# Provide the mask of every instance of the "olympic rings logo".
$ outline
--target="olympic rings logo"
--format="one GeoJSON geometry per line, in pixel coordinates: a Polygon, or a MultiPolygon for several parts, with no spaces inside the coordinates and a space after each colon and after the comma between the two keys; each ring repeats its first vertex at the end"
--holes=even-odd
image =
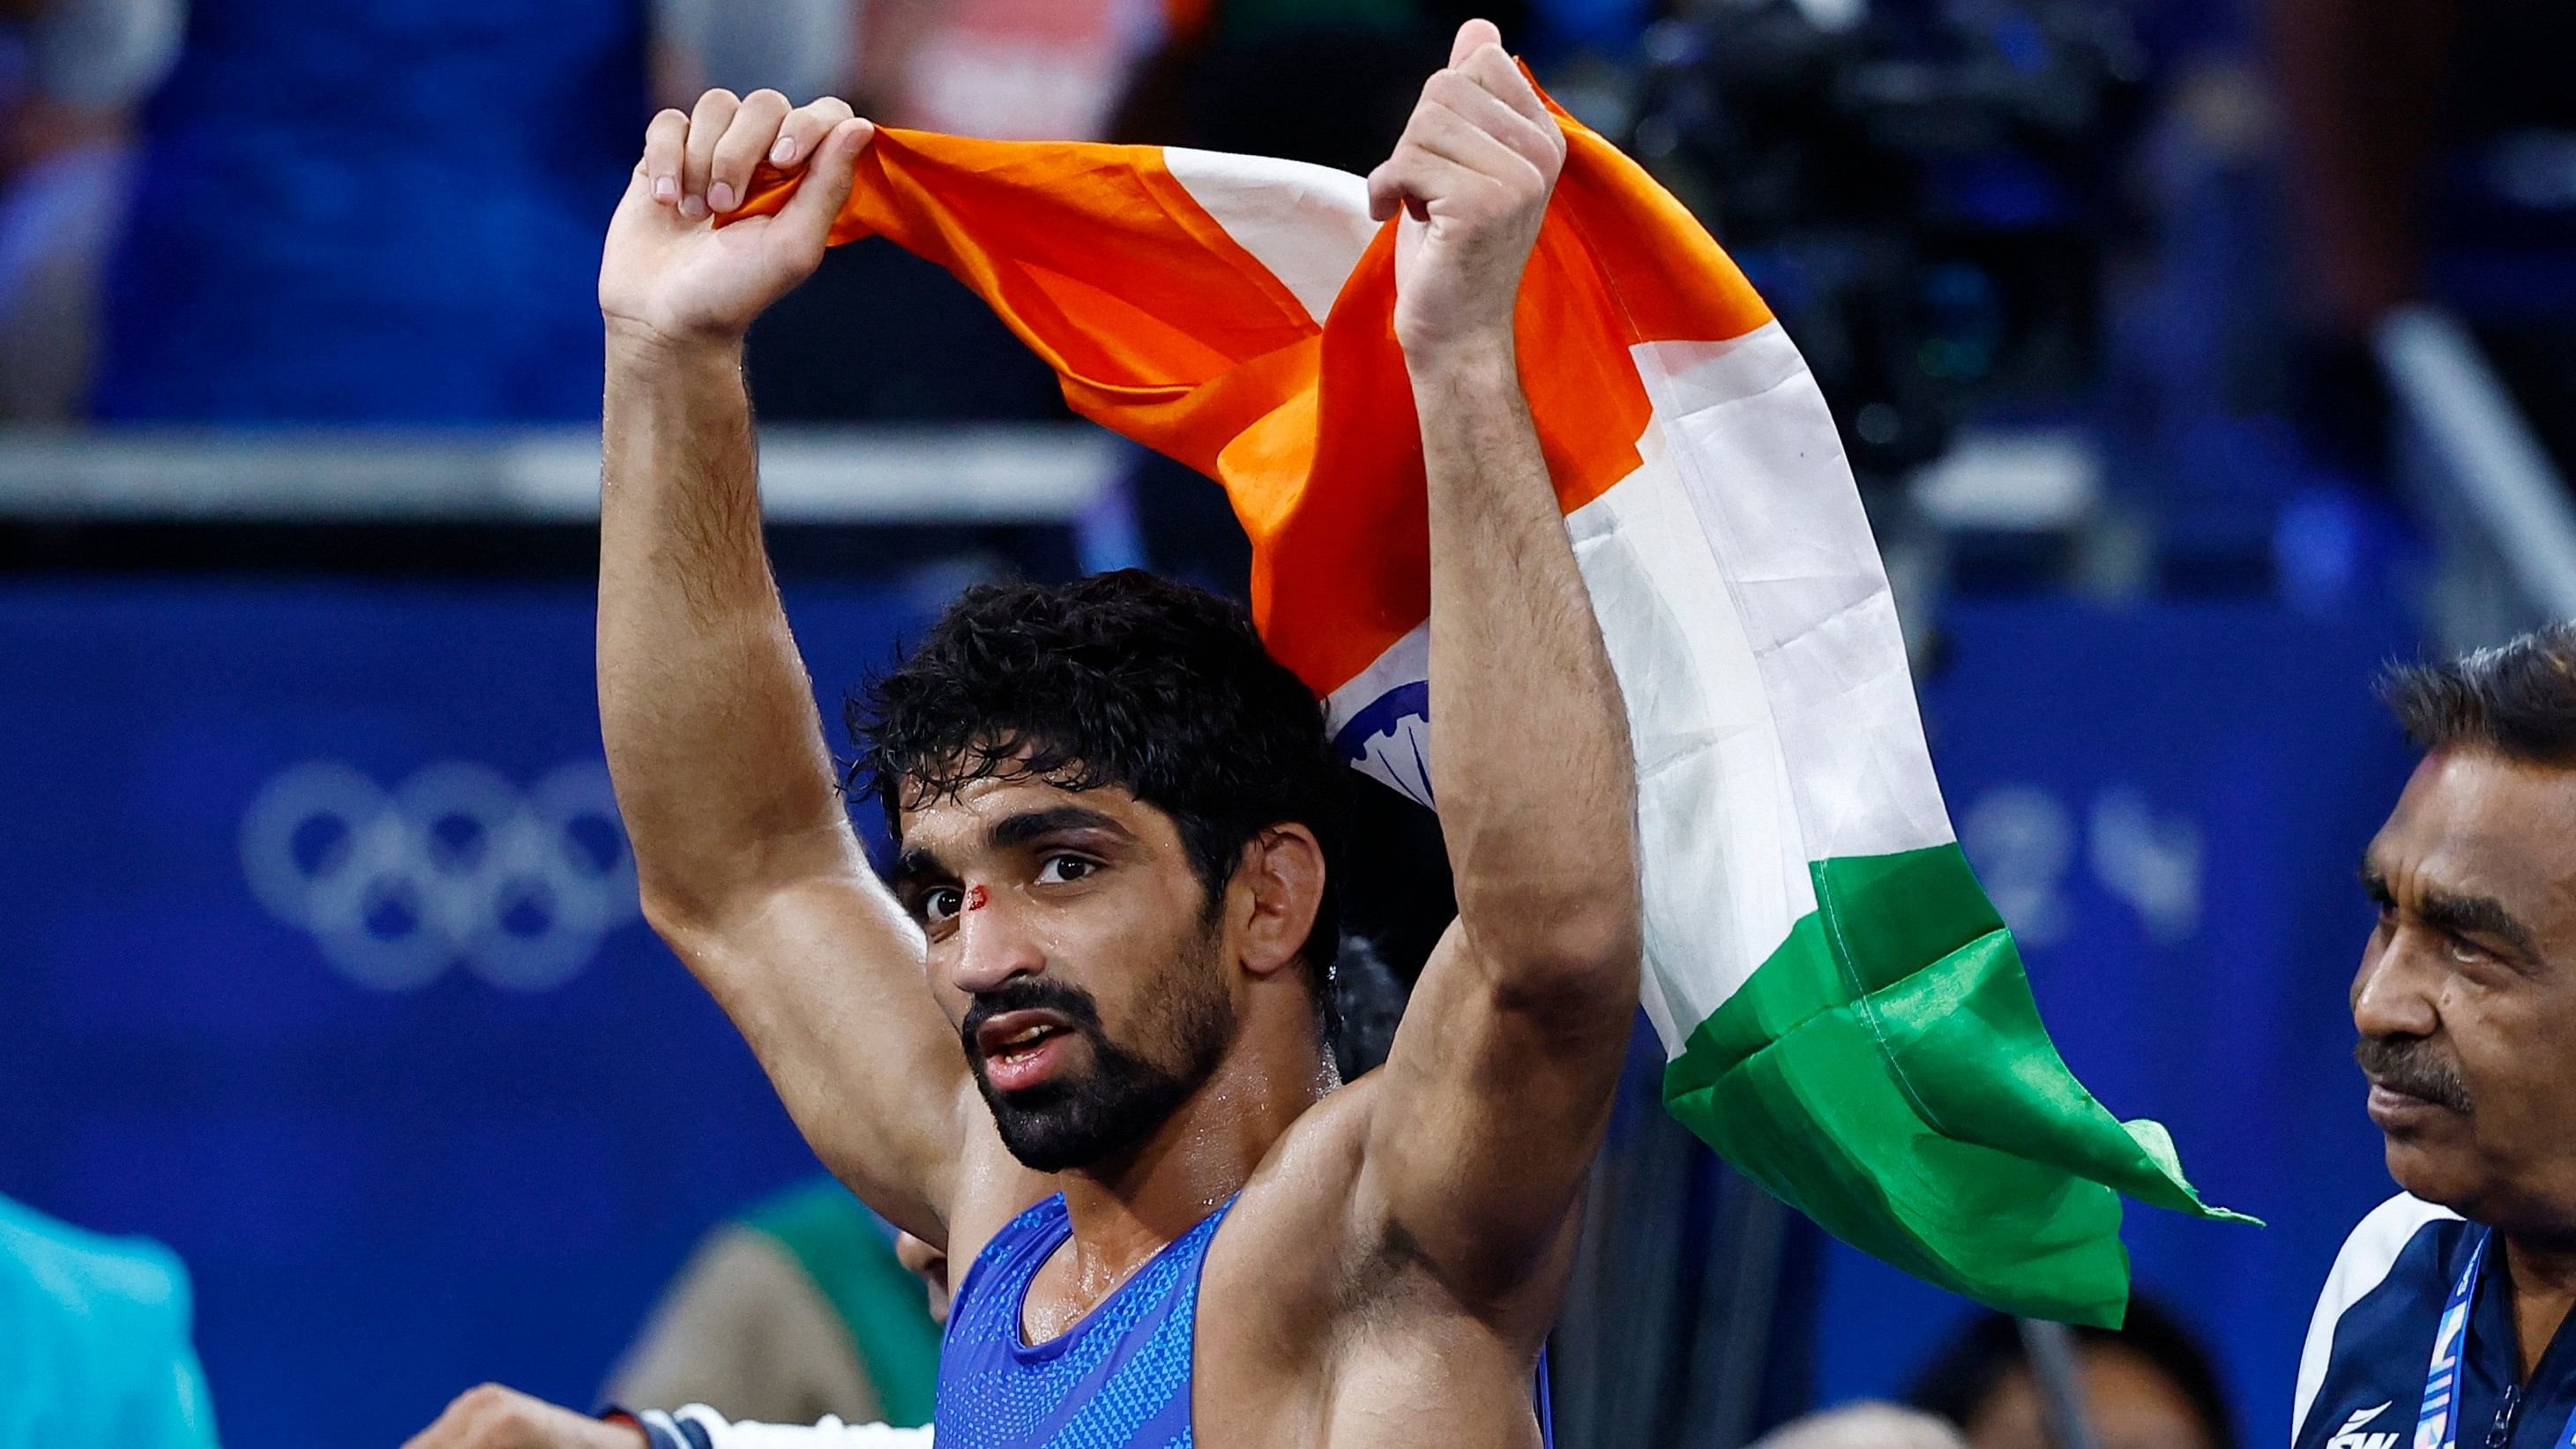
{"type": "Polygon", "coordinates": [[[389,992],[420,989],[458,964],[499,988],[540,992],[563,984],[588,966],[606,933],[640,915],[635,869],[604,766],[596,760],[561,765],[523,791],[485,765],[448,761],[423,768],[389,792],[347,764],[316,759],[284,769],[258,792],[243,817],[239,848],[250,892],[279,920],[310,933],[331,965],[360,985],[389,992]]]}

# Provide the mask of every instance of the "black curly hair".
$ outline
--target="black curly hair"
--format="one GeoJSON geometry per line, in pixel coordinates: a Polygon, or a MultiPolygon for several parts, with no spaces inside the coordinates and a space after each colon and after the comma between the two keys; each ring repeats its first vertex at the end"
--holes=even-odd
{"type": "Polygon", "coordinates": [[[1302,954],[1321,1007],[1340,940],[1333,866],[1346,825],[1348,773],[1327,744],[1320,703],[1297,677],[1267,654],[1244,607],[1216,595],[1134,569],[1059,584],[987,584],[966,589],[894,668],[870,681],[847,702],[846,720],[861,752],[850,771],[851,784],[874,793],[895,836],[903,806],[950,796],[979,778],[1027,775],[1073,791],[1117,785],[1172,818],[1212,910],[1251,840],[1264,829],[1292,821],[1313,830],[1327,859],[1324,896],[1302,954]]]}

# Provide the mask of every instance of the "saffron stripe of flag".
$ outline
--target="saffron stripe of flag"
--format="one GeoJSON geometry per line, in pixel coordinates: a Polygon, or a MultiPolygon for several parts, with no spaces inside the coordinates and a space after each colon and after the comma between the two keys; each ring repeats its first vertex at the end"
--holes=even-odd
{"type": "MultiPolygon", "coordinates": [[[[1843,1239],[1930,1281],[2012,1312],[2113,1325],[2128,1293],[2118,1194],[2210,1218],[2157,1123],[2114,1119],[2068,1071],[2041,1025],[2015,945],[1958,849],[1929,759],[1886,576],[1825,403],[1796,349],[1735,266],[1681,205],[1606,141],[1558,111],[1570,147],[1515,316],[1523,386],[1629,715],[1637,757],[1647,960],[1642,1004],[1667,1051],[1666,1105],[1720,1154],[1843,1239]]],[[[1393,226],[1372,223],[1360,178],[1298,163],[1170,148],[996,142],[880,129],[834,238],[879,234],[948,268],[1056,370],[1076,412],[1219,479],[1254,545],[1253,608],[1267,646],[1322,697],[1337,747],[1361,771],[1435,809],[1427,768],[1428,520],[1418,428],[1393,324],[1393,226]]],[[[793,183],[771,180],[750,210],[773,209],[793,183]]]]}

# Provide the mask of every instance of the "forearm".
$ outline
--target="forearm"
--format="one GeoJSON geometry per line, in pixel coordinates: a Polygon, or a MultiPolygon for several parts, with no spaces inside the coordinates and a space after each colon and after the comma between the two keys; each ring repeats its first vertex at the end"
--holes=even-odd
{"type": "Polygon", "coordinates": [[[1359,1225],[1373,1240],[1390,1220],[1435,1263],[1449,1292],[1499,1325],[1567,1245],[1565,1217],[1603,1131],[1637,999],[1639,909],[1633,846],[1634,778],[1623,707],[1506,343],[1434,367],[1408,356],[1425,445],[1430,523],[1430,766],[1442,829],[1456,880],[1460,916],[1424,969],[1377,1086],[1359,1225]]]}
{"type": "Polygon", "coordinates": [[[738,346],[665,344],[611,333],[605,409],[598,659],[601,716],[608,757],[648,904],[679,918],[701,917],[747,887],[815,872],[867,871],[846,825],[809,681],[780,606],[762,542],[754,441],[738,346]]]}
{"type": "Polygon", "coordinates": [[[973,1094],[955,1032],[923,984],[921,933],[874,874],[848,821],[808,680],[782,612],[763,549],[752,422],[741,376],[742,340],[764,308],[815,270],[870,133],[838,100],[793,109],[777,94],[709,92],[694,112],[657,115],[604,242],[598,294],[607,337],[598,665],[603,737],[649,920],[735,1022],[818,1156],[878,1211],[934,1243],[941,1241],[973,1094]],[[743,194],[757,160],[786,152],[805,162],[805,181],[779,212],[714,228],[708,198],[743,194]]]}
{"type": "Polygon", "coordinates": [[[1414,392],[1424,438],[1430,515],[1432,781],[1457,882],[1462,921],[1485,957],[1532,959],[1632,973],[1637,898],[1634,852],[1634,766],[1623,705],[1504,337],[1412,364],[1414,392]]]}
{"type": "Polygon", "coordinates": [[[1367,1167],[1353,1200],[1361,1242],[1409,1242],[1445,1292],[1501,1332],[1504,1345],[1535,1351],[1553,1314],[1572,1242],[1568,1212],[1604,1129],[1637,998],[1639,907],[1634,844],[1635,783],[1623,705],[1519,381],[1512,314],[1564,155],[1565,136],[1488,22],[1462,25],[1447,68],[1430,78],[1393,156],[1369,178],[1374,215],[1397,216],[1395,333],[1406,360],[1425,453],[1429,539],[1430,774],[1457,889],[1459,916],[1425,967],[1382,1073],[1352,1090],[1373,1090],[1367,1167]]]}
{"type": "Polygon", "coordinates": [[[753,437],[736,346],[677,348],[612,332],[604,424],[605,458],[598,658],[603,735],[649,918],[738,1026],[818,1156],[875,1207],[916,1232],[940,1241],[966,1078],[954,1037],[919,980],[921,937],[873,871],[847,820],[805,670],[788,628],[762,547],[753,437]]]}

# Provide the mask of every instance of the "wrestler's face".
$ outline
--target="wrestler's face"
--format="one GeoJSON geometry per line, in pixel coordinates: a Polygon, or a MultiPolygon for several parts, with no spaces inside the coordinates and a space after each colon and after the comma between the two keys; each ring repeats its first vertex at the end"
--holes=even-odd
{"type": "Polygon", "coordinates": [[[2360,1062],[2371,1083],[2367,1109],[2385,1136],[2388,1170],[2410,1193],[2505,1229],[2563,1238],[2576,1225],[2576,1042],[2576,770],[2515,762],[2477,749],[2445,749],[2426,757],[2366,855],[2363,876],[2378,914],[2351,991],[2360,1062]]]}
{"type": "Polygon", "coordinates": [[[1231,943],[1218,904],[1193,868],[1172,817],[1113,786],[1072,792],[1023,775],[973,781],[952,797],[926,801],[902,813],[896,892],[926,932],[928,979],[953,1024],[1006,1146],[1023,1164],[1046,1172],[1087,1167],[1120,1157],[1143,1143],[1214,1071],[1236,1035],[1231,943]]]}

